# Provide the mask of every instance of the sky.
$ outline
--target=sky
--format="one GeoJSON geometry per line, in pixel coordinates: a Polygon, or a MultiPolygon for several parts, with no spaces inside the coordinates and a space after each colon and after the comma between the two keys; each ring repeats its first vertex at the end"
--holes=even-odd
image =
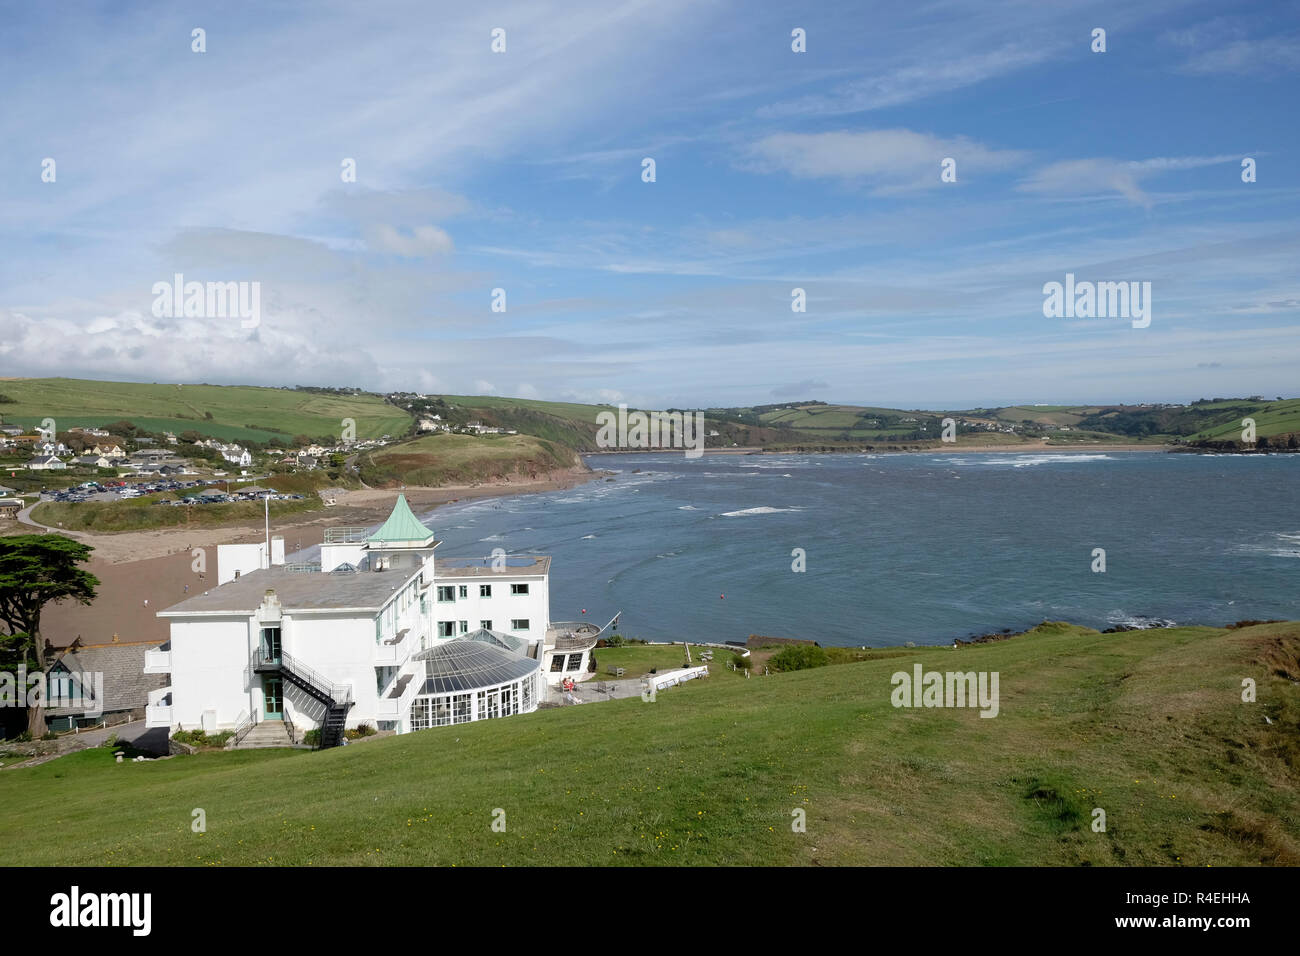
{"type": "Polygon", "coordinates": [[[1025,403],[1182,402],[1208,396],[1300,395],[1300,2],[1020,2],[799,3],[662,0],[539,2],[20,3],[2,0],[0,17],[0,376],[65,376],[148,382],[338,386],[684,408],[753,405],[805,399],[910,408],[964,408],[1025,403]],[[1139,328],[1127,317],[1045,317],[1044,285],[1075,281],[1150,283],[1150,324],[1139,328]],[[166,314],[153,287],[179,274],[187,281],[258,283],[258,317],[166,314]]]}

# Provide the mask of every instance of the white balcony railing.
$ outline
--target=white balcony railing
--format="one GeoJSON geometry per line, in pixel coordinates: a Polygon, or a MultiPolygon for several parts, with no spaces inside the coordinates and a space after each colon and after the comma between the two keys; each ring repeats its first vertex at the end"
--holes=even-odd
{"type": "Polygon", "coordinates": [[[143,674],[165,674],[171,672],[171,655],[170,650],[146,650],[143,674]]]}
{"type": "Polygon", "coordinates": [[[374,661],[375,665],[390,665],[403,663],[413,651],[418,640],[415,636],[416,628],[412,626],[403,626],[397,630],[396,634],[376,644],[374,661]]]}
{"type": "Polygon", "coordinates": [[[145,720],[146,728],[165,728],[170,729],[172,725],[172,707],[168,705],[159,704],[145,706],[145,720]]]}
{"type": "Polygon", "coordinates": [[[400,675],[394,685],[409,676],[405,686],[398,697],[390,697],[387,692],[378,699],[376,709],[376,720],[400,720],[409,712],[413,701],[420,691],[425,682],[423,671],[417,668],[415,671],[400,675]]]}

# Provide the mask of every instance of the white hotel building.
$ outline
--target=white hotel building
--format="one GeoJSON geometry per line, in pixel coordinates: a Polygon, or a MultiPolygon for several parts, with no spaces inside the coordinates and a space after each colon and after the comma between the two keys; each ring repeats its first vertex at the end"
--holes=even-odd
{"type": "Polygon", "coordinates": [[[285,565],[281,540],[273,539],[269,555],[264,544],[220,548],[218,586],[157,614],[170,622],[170,640],[146,656],[145,673],[170,675],[169,685],[150,693],[146,719],[149,727],[236,731],[236,743],[298,743],[308,730],[321,730],[321,746],[337,745],[345,729],[365,724],[397,733],[533,711],[560,680],[585,678],[598,631],[591,623],[553,624],[549,616],[549,556],[434,559],[439,543],[399,495],[388,521],[371,535],[360,529],[329,529],[321,548],[321,565],[285,565]]]}

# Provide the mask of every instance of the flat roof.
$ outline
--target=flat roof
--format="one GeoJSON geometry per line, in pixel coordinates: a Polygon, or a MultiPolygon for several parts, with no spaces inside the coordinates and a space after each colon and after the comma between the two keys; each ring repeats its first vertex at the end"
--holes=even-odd
{"type": "Polygon", "coordinates": [[[231,581],[158,612],[157,617],[173,617],[191,615],[213,615],[243,612],[250,614],[262,604],[268,589],[274,589],[284,611],[355,609],[369,611],[379,611],[394,593],[419,573],[418,568],[404,574],[402,570],[366,571],[344,574],[288,571],[283,566],[250,571],[231,581]]]}
{"type": "Polygon", "coordinates": [[[438,558],[435,563],[435,582],[444,578],[537,575],[548,575],[551,558],[547,556],[525,555],[517,555],[504,558],[504,567],[501,571],[494,570],[494,558],[438,558]]]}

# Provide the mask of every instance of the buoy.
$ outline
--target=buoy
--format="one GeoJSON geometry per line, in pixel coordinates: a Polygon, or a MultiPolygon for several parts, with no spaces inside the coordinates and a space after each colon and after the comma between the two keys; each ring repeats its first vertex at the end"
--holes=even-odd
{"type": "Polygon", "coordinates": [[[725,600],[725,594],[720,594],[720,599],[725,600]]]}

